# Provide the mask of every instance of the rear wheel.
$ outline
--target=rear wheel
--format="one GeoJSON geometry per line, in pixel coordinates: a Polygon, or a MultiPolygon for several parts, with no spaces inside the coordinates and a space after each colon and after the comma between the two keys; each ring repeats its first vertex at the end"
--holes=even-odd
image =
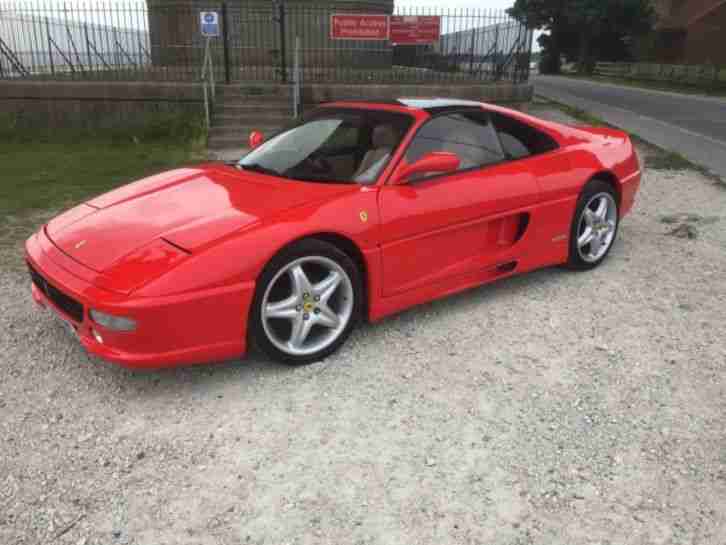
{"type": "Polygon", "coordinates": [[[359,318],[362,299],[361,280],[359,270],[347,254],[330,244],[319,240],[309,239],[296,244],[280,253],[266,267],[258,282],[251,315],[250,334],[257,346],[272,358],[290,364],[305,364],[320,360],[338,349],[346,340],[359,318]]]}
{"type": "Polygon", "coordinates": [[[619,224],[619,214],[616,195],[612,187],[607,183],[601,180],[592,180],[585,187],[580,196],[572,222],[571,231],[568,267],[575,270],[589,270],[597,266],[604,261],[610,250],[616,237],[619,224]]]}

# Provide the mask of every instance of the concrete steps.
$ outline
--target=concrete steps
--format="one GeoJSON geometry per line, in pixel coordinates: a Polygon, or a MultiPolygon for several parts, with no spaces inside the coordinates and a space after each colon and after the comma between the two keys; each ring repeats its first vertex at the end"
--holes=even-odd
{"type": "Polygon", "coordinates": [[[268,136],[276,131],[281,127],[277,125],[250,124],[248,120],[245,124],[231,124],[223,126],[213,126],[210,130],[208,138],[208,150],[213,151],[232,148],[247,149],[249,136],[252,131],[259,131],[268,136]]]}
{"type": "Polygon", "coordinates": [[[211,128],[208,137],[208,149],[211,155],[218,155],[221,150],[239,149],[241,153],[246,148],[250,132],[256,130],[268,135],[291,123],[293,119],[293,109],[290,86],[266,85],[218,85],[211,128]]]}
{"type": "Polygon", "coordinates": [[[218,98],[214,108],[215,114],[230,115],[249,115],[261,112],[278,113],[287,116],[292,116],[292,107],[288,104],[272,104],[259,101],[227,100],[222,101],[218,98]]]}
{"type": "Polygon", "coordinates": [[[259,124],[268,126],[273,125],[283,125],[290,122],[292,118],[291,114],[287,114],[282,112],[255,111],[249,110],[242,111],[224,109],[226,110],[214,113],[214,126],[225,126],[231,124],[259,124]],[[255,123],[249,123],[252,118],[255,123]]]}
{"type": "Polygon", "coordinates": [[[253,97],[268,98],[274,97],[291,99],[292,95],[292,88],[290,85],[268,84],[232,84],[228,85],[217,85],[217,91],[224,95],[234,95],[251,98],[253,97]]]}

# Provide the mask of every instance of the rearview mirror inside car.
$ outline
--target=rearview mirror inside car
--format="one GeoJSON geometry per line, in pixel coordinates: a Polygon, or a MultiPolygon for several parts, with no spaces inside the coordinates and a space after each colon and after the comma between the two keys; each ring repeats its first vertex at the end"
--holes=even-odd
{"type": "Polygon", "coordinates": [[[426,154],[410,165],[406,165],[399,169],[394,178],[393,184],[401,184],[406,182],[412,176],[416,174],[433,174],[453,172],[459,169],[460,163],[460,159],[455,153],[449,152],[431,152],[426,154]]]}

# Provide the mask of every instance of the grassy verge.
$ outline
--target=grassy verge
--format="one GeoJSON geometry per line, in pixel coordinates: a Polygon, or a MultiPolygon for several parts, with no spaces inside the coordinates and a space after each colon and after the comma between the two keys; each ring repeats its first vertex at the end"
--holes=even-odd
{"type": "MultiPolygon", "coordinates": [[[[645,167],[652,170],[694,170],[717,183],[726,189],[726,182],[706,168],[692,162],[678,153],[666,150],[645,140],[635,133],[629,132],[631,139],[637,146],[646,151],[644,158],[645,167]]],[[[599,127],[608,127],[623,130],[610,124],[586,111],[542,97],[537,97],[551,107],[555,107],[568,116],[573,118],[584,125],[599,127]]]]}
{"type": "Polygon", "coordinates": [[[147,125],[136,130],[118,129],[100,131],[24,129],[14,126],[14,121],[6,118],[0,122],[0,162],[2,169],[0,180],[0,251],[14,247],[48,217],[60,210],[96,195],[144,176],[183,164],[203,159],[203,133],[198,120],[175,116],[165,116],[151,119],[147,125]]]}
{"type": "Polygon", "coordinates": [[[562,76],[593,81],[607,83],[645,89],[696,95],[720,97],[726,97],[726,88],[722,87],[709,88],[671,82],[662,82],[647,80],[638,80],[604,76],[588,76],[576,74],[567,74],[562,76]]]}

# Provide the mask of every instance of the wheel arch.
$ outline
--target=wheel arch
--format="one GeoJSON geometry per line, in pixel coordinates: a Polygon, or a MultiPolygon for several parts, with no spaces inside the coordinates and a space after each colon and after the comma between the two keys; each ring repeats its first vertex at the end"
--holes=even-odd
{"type": "Polygon", "coordinates": [[[591,176],[588,182],[595,180],[599,180],[604,182],[611,186],[616,196],[616,201],[619,209],[621,207],[622,199],[622,193],[620,183],[618,178],[612,172],[607,170],[603,170],[598,172],[591,176]]]}
{"type": "Polygon", "coordinates": [[[362,314],[367,321],[369,309],[369,292],[370,288],[369,269],[365,258],[361,249],[351,238],[336,232],[317,232],[307,234],[290,241],[278,249],[270,259],[268,263],[282,252],[295,245],[305,240],[319,240],[333,245],[353,260],[361,274],[362,287],[363,291],[362,310],[362,314]]]}

